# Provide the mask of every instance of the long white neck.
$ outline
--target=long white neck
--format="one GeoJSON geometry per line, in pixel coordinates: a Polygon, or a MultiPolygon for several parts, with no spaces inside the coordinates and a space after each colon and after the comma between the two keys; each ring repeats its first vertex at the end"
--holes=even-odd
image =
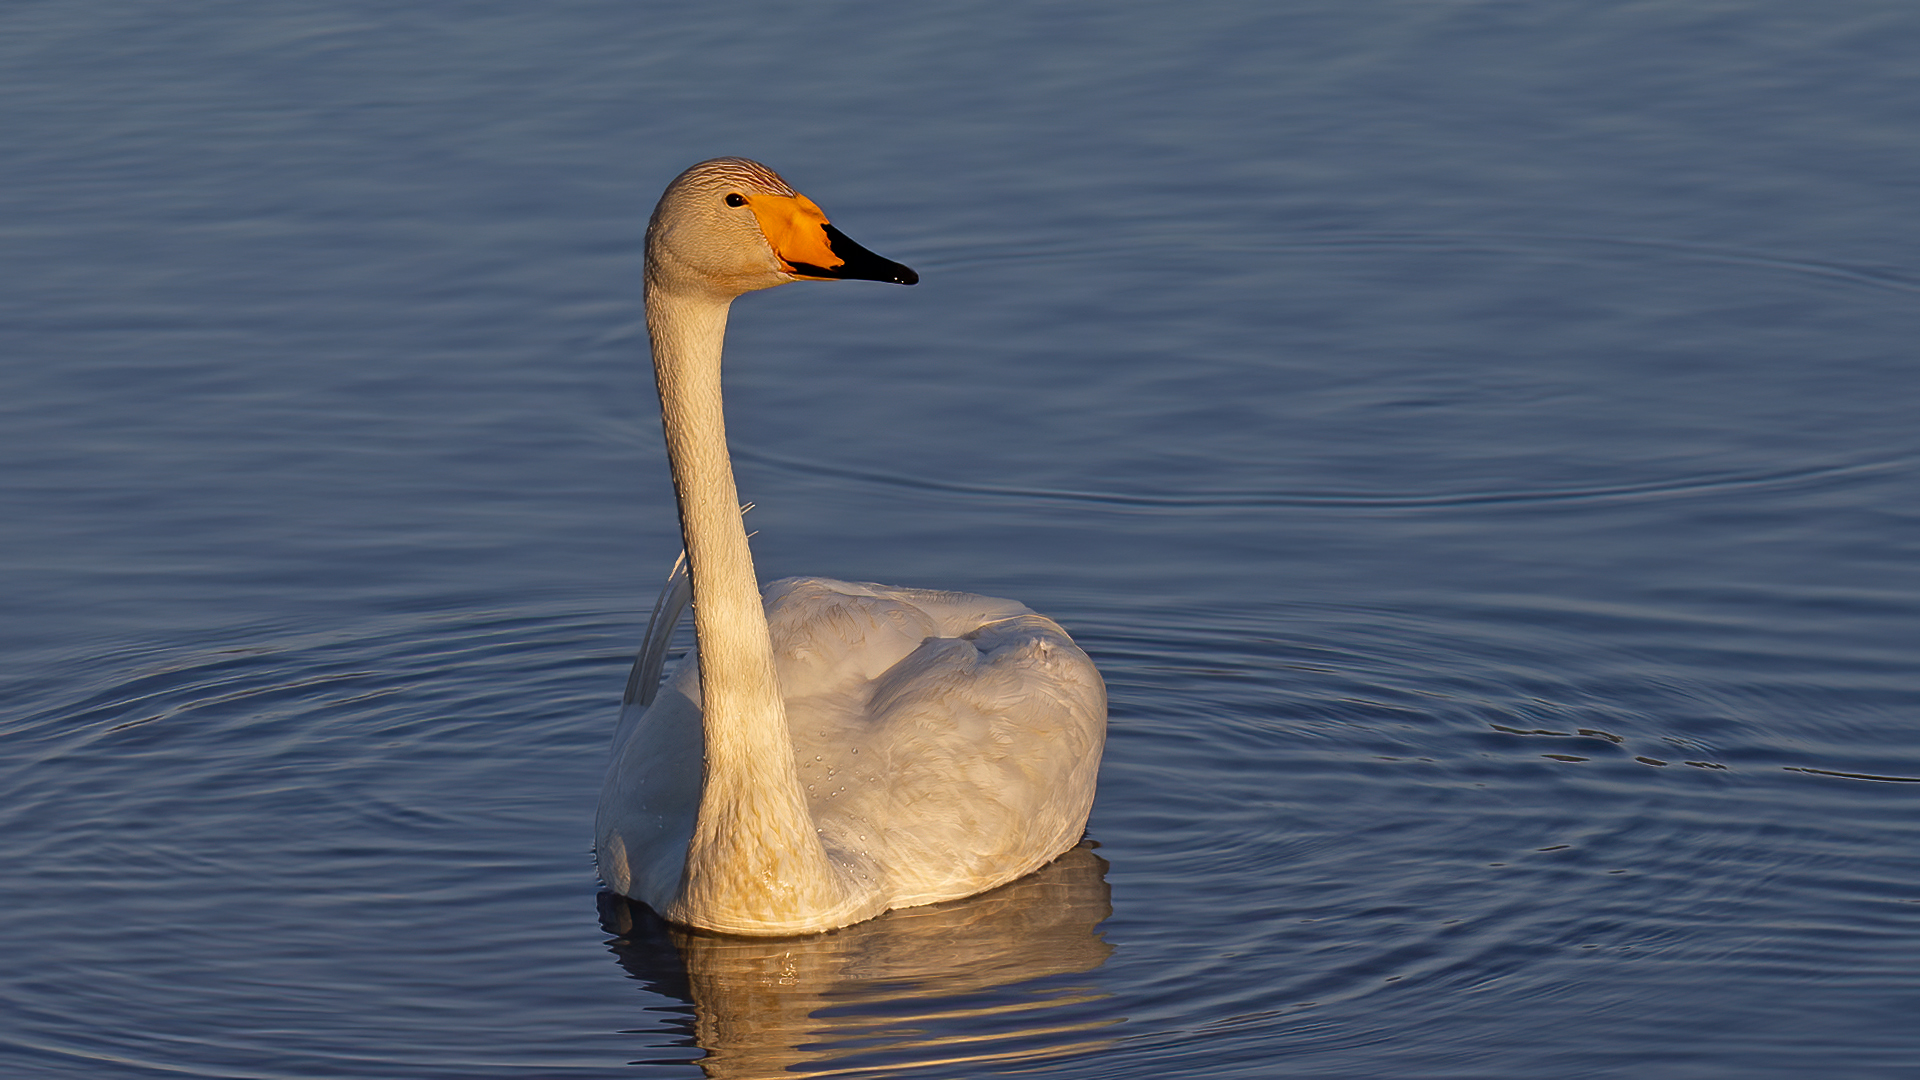
{"type": "Polygon", "coordinates": [[[722,400],[721,355],[731,297],[702,290],[686,291],[660,286],[648,275],[646,308],[667,446],[690,571],[701,684],[705,753],[701,806],[689,850],[681,898],[665,916],[715,928],[764,932],[848,903],[847,891],[825,855],[801,790],[765,617],[727,448],[722,400]]]}

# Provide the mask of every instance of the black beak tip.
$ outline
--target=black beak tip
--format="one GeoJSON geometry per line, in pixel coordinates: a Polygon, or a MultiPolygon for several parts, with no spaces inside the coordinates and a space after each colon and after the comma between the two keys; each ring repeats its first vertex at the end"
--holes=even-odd
{"type": "Polygon", "coordinates": [[[912,269],[871,252],[846,236],[831,224],[825,224],[824,228],[828,236],[830,249],[842,261],[842,265],[830,271],[821,271],[821,276],[879,281],[914,286],[919,280],[919,275],[912,269]]]}

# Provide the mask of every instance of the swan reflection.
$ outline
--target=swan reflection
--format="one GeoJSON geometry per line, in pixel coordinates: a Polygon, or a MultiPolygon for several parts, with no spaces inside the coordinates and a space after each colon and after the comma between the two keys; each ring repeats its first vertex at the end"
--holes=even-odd
{"type": "Polygon", "coordinates": [[[655,991],[691,1004],[691,1040],[706,1052],[698,1063],[711,1078],[831,1074],[865,1069],[1017,1062],[1081,1054],[1106,1046],[1101,1030],[1119,1021],[1089,1006],[1108,995],[1071,976],[1101,967],[1113,949],[1097,931],[1112,910],[1105,862],[1084,842],[1041,870],[987,893],[939,905],[893,911],[871,921],[807,938],[753,938],[719,935],[667,924],[643,906],[604,891],[600,897],[603,926],[615,938],[610,947],[626,971],[655,991]]]}

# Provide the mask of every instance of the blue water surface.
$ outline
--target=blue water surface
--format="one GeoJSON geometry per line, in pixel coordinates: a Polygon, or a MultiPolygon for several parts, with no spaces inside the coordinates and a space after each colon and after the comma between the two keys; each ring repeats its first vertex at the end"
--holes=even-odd
{"type": "Polygon", "coordinates": [[[16,2],[0,10],[0,949],[0,1073],[27,1078],[942,1077],[1897,1077],[1920,1065],[1920,293],[1920,12],[1897,2],[1535,5],[1492,2],[805,5],[16,2]],[[685,165],[723,153],[763,159],[922,285],[795,285],[741,300],[728,339],[730,429],[762,578],[804,573],[1015,596],[1066,624],[1108,678],[1112,728],[1088,842],[1043,873],[991,894],[805,940],[751,941],[684,933],[599,890],[590,853],[592,809],[627,667],[678,541],[639,309],[639,242],[654,198],[685,165]]]}

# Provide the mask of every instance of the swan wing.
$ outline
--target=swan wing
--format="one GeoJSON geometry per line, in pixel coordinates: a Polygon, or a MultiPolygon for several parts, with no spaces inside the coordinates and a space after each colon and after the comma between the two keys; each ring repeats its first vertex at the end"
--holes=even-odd
{"type": "Polygon", "coordinates": [[[822,841],[843,865],[883,875],[891,907],[910,906],[977,893],[1030,872],[1079,842],[1091,804],[1105,735],[1105,686],[1091,661],[1058,624],[1016,602],[983,596],[807,578],[774,582],[767,590],[767,612],[801,776],[822,841]]]}
{"type": "Polygon", "coordinates": [[[692,588],[683,549],[656,599],[641,649],[638,652],[623,694],[623,706],[639,705],[643,708],[651,704],[659,690],[661,676],[676,626],[692,601],[692,588]]]}
{"type": "Polygon", "coordinates": [[[678,894],[700,802],[704,748],[697,662],[689,655],[648,705],[633,701],[623,706],[596,813],[596,857],[602,880],[616,892],[643,901],[658,911],[666,911],[678,894]]]}

